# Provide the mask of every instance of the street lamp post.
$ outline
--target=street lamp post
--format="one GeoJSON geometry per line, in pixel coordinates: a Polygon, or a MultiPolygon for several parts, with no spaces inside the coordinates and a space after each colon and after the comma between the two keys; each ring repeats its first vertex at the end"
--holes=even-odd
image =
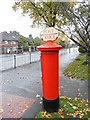
{"type": "Polygon", "coordinates": [[[29,51],[30,61],[30,65],[31,63],[31,46],[29,46],[29,51]]]}

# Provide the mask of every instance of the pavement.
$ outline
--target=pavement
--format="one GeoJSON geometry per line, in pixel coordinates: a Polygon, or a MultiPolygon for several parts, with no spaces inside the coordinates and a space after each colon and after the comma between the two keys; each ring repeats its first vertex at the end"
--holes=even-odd
{"type": "MultiPolygon", "coordinates": [[[[0,74],[1,79],[0,80],[0,95],[2,96],[2,100],[1,98],[2,103],[0,106],[2,109],[0,112],[0,118],[23,118],[34,118],[37,112],[42,109],[42,99],[41,101],[42,93],[42,87],[41,74],[40,61],[20,67],[18,67],[15,69],[8,70],[1,73],[0,74]]],[[[69,79],[63,75],[63,69],[69,65],[70,63],[74,61],[74,60],[79,54],[77,50],[75,50],[70,53],[62,55],[60,55],[60,68],[59,66],[60,74],[60,85],[59,83],[60,96],[67,96],[72,98],[77,97],[88,99],[88,82],[87,80],[83,81],[79,80],[75,80],[69,79]]]]}

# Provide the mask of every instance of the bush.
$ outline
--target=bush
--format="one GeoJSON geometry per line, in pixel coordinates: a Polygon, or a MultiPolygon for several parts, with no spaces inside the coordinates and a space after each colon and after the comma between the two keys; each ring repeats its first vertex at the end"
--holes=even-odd
{"type": "Polygon", "coordinates": [[[64,48],[65,48],[65,43],[62,41],[60,41],[60,45],[64,48]]]}
{"type": "Polygon", "coordinates": [[[23,47],[24,52],[25,51],[29,51],[29,48],[27,44],[26,43],[23,47]]]}
{"type": "Polygon", "coordinates": [[[86,51],[81,47],[79,47],[78,50],[80,53],[85,53],[86,51]]]}

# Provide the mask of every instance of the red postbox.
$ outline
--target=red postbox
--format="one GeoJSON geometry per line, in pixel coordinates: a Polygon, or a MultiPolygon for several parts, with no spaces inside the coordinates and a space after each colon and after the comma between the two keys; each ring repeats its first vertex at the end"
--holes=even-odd
{"type": "MultiPolygon", "coordinates": [[[[58,38],[56,36],[52,38],[54,39],[52,40],[49,39],[53,39],[49,36],[57,33],[56,32],[55,30],[54,33],[45,33],[44,31],[44,36],[45,34],[44,38],[46,35],[46,38],[49,38],[45,44],[38,47],[37,49],[40,51],[41,51],[41,67],[42,77],[42,81],[43,97],[43,105],[44,109],[48,111],[49,112],[54,112],[58,110],[59,106],[59,51],[62,47],[62,46],[54,44],[53,41],[54,40],[58,38]]],[[[54,29],[52,28],[50,29],[49,27],[49,30],[54,29]]],[[[43,40],[46,41],[46,40],[47,39],[43,40]]],[[[47,31],[46,28],[45,30],[47,31]]]]}

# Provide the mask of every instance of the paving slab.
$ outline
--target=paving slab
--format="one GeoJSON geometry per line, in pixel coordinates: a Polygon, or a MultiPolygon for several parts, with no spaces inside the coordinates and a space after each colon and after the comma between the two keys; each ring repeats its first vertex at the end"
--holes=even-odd
{"type": "Polygon", "coordinates": [[[21,96],[13,95],[2,92],[0,92],[0,96],[2,97],[2,106],[0,106],[1,109],[2,107],[3,112],[2,110],[2,114],[0,114],[0,118],[21,118],[23,116],[24,112],[26,112],[28,108],[30,108],[35,102],[35,100],[34,99],[26,98],[25,98],[21,96]]]}

